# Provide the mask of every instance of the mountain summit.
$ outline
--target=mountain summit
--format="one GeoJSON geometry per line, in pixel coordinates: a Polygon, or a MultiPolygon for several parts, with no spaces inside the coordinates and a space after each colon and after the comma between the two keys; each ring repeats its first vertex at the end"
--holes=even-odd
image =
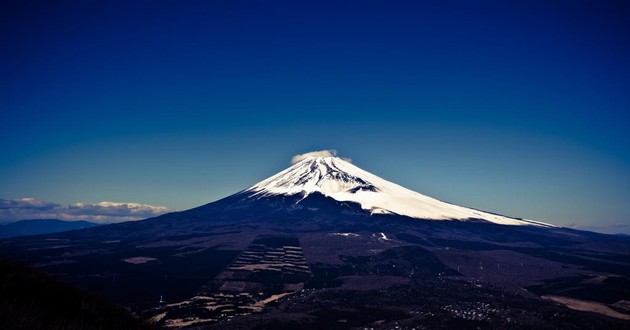
{"type": "Polygon", "coordinates": [[[483,220],[502,225],[525,225],[552,226],[544,223],[499,215],[447,203],[413,191],[383,179],[360,168],[338,157],[309,157],[302,160],[288,168],[260,182],[245,190],[246,193],[251,193],[255,197],[270,197],[276,195],[302,195],[303,199],[314,193],[319,193],[340,202],[352,202],[360,204],[362,209],[368,211],[372,214],[395,214],[419,219],[438,220],[483,220]]]}

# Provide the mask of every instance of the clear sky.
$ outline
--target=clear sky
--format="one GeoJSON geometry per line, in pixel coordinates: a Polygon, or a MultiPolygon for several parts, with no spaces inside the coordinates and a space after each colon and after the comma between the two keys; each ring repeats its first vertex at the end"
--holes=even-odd
{"type": "Polygon", "coordinates": [[[293,154],[332,148],[361,168],[424,194],[461,205],[563,225],[629,232],[630,206],[630,1],[145,1],[3,1],[0,10],[0,199],[5,210],[27,196],[62,207],[79,202],[102,208],[101,201],[134,202],[183,210],[232,194],[287,167],[293,154]]]}

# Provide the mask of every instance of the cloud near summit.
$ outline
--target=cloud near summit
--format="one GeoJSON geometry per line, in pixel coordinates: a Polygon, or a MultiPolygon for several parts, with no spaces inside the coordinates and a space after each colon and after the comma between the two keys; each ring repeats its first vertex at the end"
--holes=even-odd
{"type": "Polygon", "coordinates": [[[12,221],[30,219],[58,219],[70,221],[80,220],[84,220],[102,223],[109,223],[139,220],[157,216],[174,210],[162,206],[156,206],[139,203],[122,203],[110,202],[88,203],[77,203],[65,206],[58,204],[34,198],[22,198],[20,199],[0,199],[0,221],[12,221]]]}
{"type": "MultiPolygon", "coordinates": [[[[338,153],[337,150],[333,149],[327,149],[329,150],[325,150],[313,151],[301,154],[294,155],[291,160],[292,165],[297,163],[309,157],[336,157],[338,153]]],[[[350,158],[341,158],[344,160],[348,162],[352,162],[350,158]]]]}

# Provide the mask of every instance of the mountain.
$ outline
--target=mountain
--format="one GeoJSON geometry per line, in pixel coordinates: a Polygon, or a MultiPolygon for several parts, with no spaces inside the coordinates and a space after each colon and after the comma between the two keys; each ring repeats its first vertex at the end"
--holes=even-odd
{"type": "Polygon", "coordinates": [[[66,221],[55,219],[35,219],[31,220],[22,220],[10,223],[4,225],[0,225],[0,238],[14,237],[18,236],[35,235],[54,233],[93,227],[100,225],[95,223],[86,221],[66,221]]]}
{"type": "Polygon", "coordinates": [[[0,256],[29,262],[70,282],[98,292],[165,328],[234,329],[463,328],[501,329],[508,328],[549,328],[620,329],[630,327],[630,238],[569,229],[449,204],[403,188],[362,170],[341,158],[314,156],[233,195],[202,206],[149,219],[42,236],[13,238],[0,241],[0,256]]]}
{"type": "Polygon", "coordinates": [[[351,202],[359,204],[363,210],[368,211],[372,214],[393,214],[428,220],[467,220],[474,219],[488,221],[493,223],[509,225],[534,225],[552,227],[548,224],[516,218],[508,217],[446,203],[410,190],[385,180],[361,169],[338,157],[308,157],[283,171],[250,187],[244,193],[251,193],[255,197],[265,197],[277,195],[301,195],[305,198],[314,193],[319,193],[340,202],[351,202]]]}

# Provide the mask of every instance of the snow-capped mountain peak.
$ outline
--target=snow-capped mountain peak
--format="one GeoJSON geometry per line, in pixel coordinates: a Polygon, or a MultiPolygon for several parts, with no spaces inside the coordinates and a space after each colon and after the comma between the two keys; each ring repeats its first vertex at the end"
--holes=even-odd
{"type": "Polygon", "coordinates": [[[315,191],[338,201],[347,201],[359,203],[362,208],[372,213],[396,214],[415,218],[437,220],[455,220],[480,219],[499,224],[510,225],[532,225],[551,226],[539,222],[508,217],[450,204],[418,193],[388,181],[361,169],[347,161],[337,157],[308,157],[286,169],[254,185],[246,190],[256,196],[288,195],[303,194],[304,198],[315,191]]]}
{"type": "Polygon", "coordinates": [[[309,194],[313,192],[320,192],[324,194],[345,192],[363,188],[367,189],[374,188],[371,183],[362,178],[368,172],[362,173],[360,169],[341,159],[336,157],[309,157],[297,163],[285,170],[271,177],[256,184],[250,189],[264,191],[264,193],[282,194],[286,194],[290,195],[298,193],[302,193],[309,194]]]}

